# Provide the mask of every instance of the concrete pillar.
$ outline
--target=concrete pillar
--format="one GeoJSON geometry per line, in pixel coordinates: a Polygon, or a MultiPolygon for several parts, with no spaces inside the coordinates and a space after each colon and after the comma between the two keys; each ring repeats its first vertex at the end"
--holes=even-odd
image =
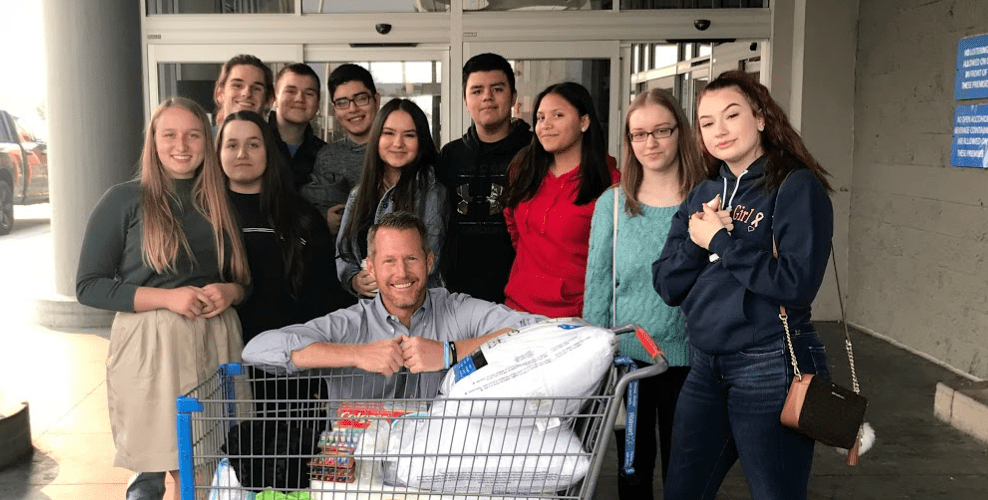
{"type": "Polygon", "coordinates": [[[55,293],[74,300],[76,272],[81,244],[90,211],[108,187],[133,177],[142,145],[143,111],[141,36],[141,2],[133,0],[102,0],[87,2],[72,0],[44,0],[43,11],[47,65],[47,98],[48,102],[50,190],[55,293]]]}
{"type": "MultiPolygon", "coordinates": [[[[858,0],[834,0],[827,2],[814,2],[806,0],[775,0],[773,10],[773,38],[771,57],[771,94],[786,111],[792,124],[800,133],[807,147],[821,165],[831,173],[830,182],[835,191],[832,197],[835,221],[833,239],[845,302],[848,298],[848,231],[851,171],[854,147],[854,87],[858,0]]],[[[827,274],[813,306],[813,319],[824,321],[837,320],[841,317],[832,264],[828,264],[827,274]]]]}
{"type": "Polygon", "coordinates": [[[763,72],[767,78],[768,85],[773,97],[787,113],[791,114],[791,102],[794,84],[793,77],[794,55],[796,42],[795,35],[795,28],[796,2],[802,0],[773,0],[772,17],[772,41],[768,64],[763,66],[763,72]]]}
{"type": "MultiPolygon", "coordinates": [[[[800,91],[792,95],[799,98],[797,126],[807,147],[821,165],[831,173],[830,182],[835,191],[831,198],[834,210],[834,231],[833,240],[845,306],[849,298],[848,260],[856,257],[848,252],[850,189],[855,144],[854,135],[855,68],[857,41],[858,0],[833,0],[826,2],[798,1],[802,6],[802,58],[800,71],[793,76],[800,91]]],[[[813,317],[818,320],[835,320],[841,317],[832,263],[814,304],[813,317]]]]}

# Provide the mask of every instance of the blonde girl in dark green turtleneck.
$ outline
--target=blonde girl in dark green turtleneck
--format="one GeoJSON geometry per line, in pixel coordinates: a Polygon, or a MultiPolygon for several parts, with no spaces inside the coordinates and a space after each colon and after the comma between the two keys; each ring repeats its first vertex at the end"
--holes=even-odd
{"type": "Polygon", "coordinates": [[[249,274],[239,229],[228,203],[224,182],[212,143],[209,122],[202,107],[182,97],[166,100],[154,112],[147,129],[138,179],[111,187],[92,211],[84,238],[77,277],[78,302],[97,308],[117,311],[111,331],[107,362],[107,391],[112,435],[117,450],[114,465],[139,472],[128,486],[127,498],[163,498],[165,471],[172,474],[178,495],[178,467],[175,398],[215,373],[218,364],[240,360],[242,345],[239,320],[230,306],[244,299],[249,274]]]}

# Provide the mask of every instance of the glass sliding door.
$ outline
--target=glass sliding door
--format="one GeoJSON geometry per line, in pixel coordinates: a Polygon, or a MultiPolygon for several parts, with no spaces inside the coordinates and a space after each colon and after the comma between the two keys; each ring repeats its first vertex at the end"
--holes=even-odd
{"type": "Polygon", "coordinates": [[[285,65],[302,61],[310,65],[321,78],[321,90],[320,111],[311,123],[316,133],[327,141],[342,137],[340,126],[334,122],[326,81],[333,69],[344,63],[355,63],[370,70],[383,103],[393,98],[407,98],[416,102],[427,115],[438,147],[445,143],[444,124],[448,122],[449,109],[441,97],[449,92],[444,73],[449,57],[449,47],[366,49],[346,47],[318,46],[305,47],[293,45],[234,46],[214,45],[199,46],[179,45],[150,45],[148,52],[148,110],[153,109],[162,100],[172,96],[184,96],[195,100],[211,114],[214,109],[213,94],[214,84],[223,63],[234,55],[245,53],[257,56],[269,66],[275,75],[285,65]]]}
{"type": "Polygon", "coordinates": [[[239,54],[250,54],[259,58],[276,73],[281,67],[301,60],[301,46],[287,45],[148,45],[148,94],[147,111],[154,109],[160,101],[173,96],[187,97],[199,103],[211,115],[214,110],[213,91],[215,82],[219,75],[222,64],[232,57],[239,54]]]}

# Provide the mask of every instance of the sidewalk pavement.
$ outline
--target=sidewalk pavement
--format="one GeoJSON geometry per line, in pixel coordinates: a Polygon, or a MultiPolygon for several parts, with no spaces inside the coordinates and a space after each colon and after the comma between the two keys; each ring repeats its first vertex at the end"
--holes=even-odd
{"type": "MultiPolygon", "coordinates": [[[[108,329],[50,329],[26,323],[8,309],[0,337],[0,387],[5,397],[26,399],[30,404],[32,435],[36,451],[31,461],[0,472],[0,499],[16,500],[122,499],[129,471],[111,466],[114,450],[107,416],[104,361],[108,344],[108,329]]],[[[842,457],[830,448],[817,446],[809,499],[983,499],[988,497],[988,447],[934,418],[933,409],[936,382],[960,389],[974,385],[971,381],[876,338],[853,331],[855,354],[863,393],[869,398],[868,419],[877,431],[877,445],[862,457],[859,467],[844,466],[842,457]]],[[[821,326],[838,382],[849,385],[841,331],[838,324],[825,323],[821,326]]],[[[733,469],[717,499],[750,499],[739,466],[733,469]]],[[[596,498],[616,498],[616,458],[605,463],[596,498]]],[[[656,498],[661,498],[661,486],[656,484],[656,498]]],[[[608,454],[615,456],[613,445],[608,454]]]]}

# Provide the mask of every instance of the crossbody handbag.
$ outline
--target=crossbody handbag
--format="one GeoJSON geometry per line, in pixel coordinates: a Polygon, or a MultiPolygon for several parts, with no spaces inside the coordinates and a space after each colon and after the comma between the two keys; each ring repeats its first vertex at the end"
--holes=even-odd
{"type": "MultiPolygon", "coordinates": [[[[860,388],[856,374],[852,346],[847,325],[838,278],[837,289],[845,335],[845,346],[848,357],[853,386],[853,391],[810,374],[801,373],[795,356],[785,307],[781,305],[779,317],[784,328],[786,340],[795,376],[792,381],[780,418],[782,424],[825,444],[849,450],[846,464],[853,466],[858,464],[858,453],[867,400],[860,393],[860,388]]],[[[830,246],[836,279],[837,269],[833,245],[830,246]]],[[[773,236],[773,256],[778,258],[778,253],[773,236]]]]}

